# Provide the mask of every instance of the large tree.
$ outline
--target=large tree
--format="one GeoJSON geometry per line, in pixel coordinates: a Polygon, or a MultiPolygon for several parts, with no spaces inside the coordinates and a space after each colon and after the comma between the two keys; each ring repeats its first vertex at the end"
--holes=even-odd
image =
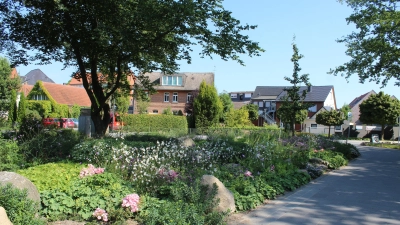
{"type": "MultiPolygon", "coordinates": [[[[321,112],[316,115],[316,120],[317,124],[321,124],[327,126],[329,126],[328,137],[330,137],[330,130],[331,126],[335,126],[342,125],[345,117],[341,111],[339,111],[331,109],[330,111],[325,111],[321,112]]],[[[347,118],[347,113],[346,116],[347,118]]]]}
{"type": "Polygon", "coordinates": [[[14,104],[14,103],[10,105],[10,100],[13,92],[17,92],[21,85],[21,80],[17,77],[13,78],[12,76],[11,78],[11,74],[12,68],[11,70],[10,64],[6,58],[2,57],[0,57],[0,112],[5,112],[10,110],[10,106],[14,104]]]}
{"type": "MultiPolygon", "coordinates": [[[[9,38],[14,44],[10,56],[14,63],[27,63],[31,61],[38,61],[45,64],[54,61],[63,62],[65,66],[72,66],[77,68],[76,78],[81,78],[85,89],[91,101],[91,115],[97,135],[104,135],[109,122],[110,113],[109,98],[121,85],[121,81],[131,74],[131,70],[136,71],[136,81],[142,85],[151,84],[144,74],[151,71],[159,70],[168,74],[179,69],[178,60],[184,60],[191,63],[191,46],[196,45],[201,46],[201,56],[210,56],[218,55],[225,60],[231,59],[244,64],[238,55],[245,54],[252,56],[258,55],[262,50],[257,43],[250,40],[248,36],[243,34],[256,26],[241,25],[239,20],[235,19],[222,5],[222,0],[135,0],[89,1],[71,0],[50,1],[36,0],[2,0],[9,3],[8,12],[1,15],[9,38]],[[107,90],[104,87],[103,79],[107,79],[107,90]],[[28,58],[27,53],[31,53],[28,58]],[[90,83],[88,78],[90,73],[90,83]]],[[[144,87],[140,90],[147,89],[150,87],[144,87]]],[[[138,90],[134,93],[143,93],[138,90]]]]}
{"type": "Polygon", "coordinates": [[[382,91],[377,94],[371,95],[368,99],[364,101],[359,105],[360,111],[360,115],[359,119],[362,123],[367,124],[377,124],[381,125],[381,140],[385,139],[384,138],[384,131],[385,125],[392,125],[396,124],[396,120],[400,115],[400,101],[395,98],[393,98],[389,95],[385,94],[382,91]]]}
{"type": "Polygon", "coordinates": [[[311,86],[311,84],[309,81],[308,74],[298,75],[301,70],[299,64],[299,60],[305,56],[299,54],[299,50],[294,42],[292,45],[293,50],[293,54],[291,60],[294,65],[292,77],[284,77],[284,79],[290,82],[292,86],[288,88],[283,88],[286,93],[281,99],[282,103],[280,107],[277,112],[280,119],[285,123],[290,125],[290,129],[294,137],[295,133],[294,127],[296,123],[302,123],[306,119],[307,113],[307,109],[312,106],[308,103],[305,103],[304,100],[307,94],[307,88],[311,86]],[[303,82],[307,87],[306,89],[300,90],[303,82]]]}
{"type": "Polygon", "coordinates": [[[361,83],[364,83],[366,80],[381,83],[384,87],[391,78],[397,79],[396,85],[400,85],[400,28],[399,23],[400,13],[398,7],[399,0],[340,0],[340,2],[345,2],[353,9],[353,13],[346,19],[348,24],[354,24],[358,30],[338,40],[339,43],[345,43],[347,47],[346,55],[350,56],[350,61],[330,71],[331,74],[344,76],[348,79],[352,74],[357,74],[361,83]]]}
{"type": "Polygon", "coordinates": [[[218,123],[220,118],[223,111],[223,105],[221,101],[218,96],[217,91],[213,85],[207,84],[204,80],[200,85],[199,92],[198,96],[195,98],[193,103],[195,123],[196,128],[201,129],[210,127],[214,126],[218,123]]]}

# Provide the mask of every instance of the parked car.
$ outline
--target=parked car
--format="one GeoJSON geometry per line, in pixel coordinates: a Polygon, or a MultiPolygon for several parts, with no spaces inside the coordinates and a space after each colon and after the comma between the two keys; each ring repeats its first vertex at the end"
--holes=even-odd
{"type": "Polygon", "coordinates": [[[79,127],[79,120],[76,118],[71,118],[74,123],[74,127],[77,128],[79,127]]]}
{"type": "Polygon", "coordinates": [[[44,118],[42,121],[43,126],[45,127],[49,127],[51,126],[55,127],[59,127],[59,119],[55,118],[44,118]]]}
{"type": "Polygon", "coordinates": [[[75,126],[75,124],[73,120],[71,119],[73,118],[62,118],[64,122],[63,123],[63,128],[74,128],[75,126]]]}

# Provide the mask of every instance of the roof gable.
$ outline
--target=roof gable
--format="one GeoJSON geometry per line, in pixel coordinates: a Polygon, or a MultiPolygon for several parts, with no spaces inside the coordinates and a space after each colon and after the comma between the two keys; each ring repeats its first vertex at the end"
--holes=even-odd
{"type": "Polygon", "coordinates": [[[316,119],[316,115],[320,113],[325,111],[329,111],[333,109],[333,108],[328,106],[324,106],[322,107],[315,113],[309,118],[312,119],[316,119]]]}
{"type": "Polygon", "coordinates": [[[150,79],[150,83],[151,81],[155,86],[153,87],[157,90],[184,90],[189,91],[199,89],[201,82],[204,80],[207,84],[214,85],[214,73],[202,73],[186,72],[182,72],[169,75],[165,74],[161,72],[154,72],[150,73],[143,74],[146,76],[150,79]],[[163,75],[168,76],[181,76],[182,78],[182,86],[173,86],[161,85],[161,79],[163,75]]]}
{"type": "Polygon", "coordinates": [[[365,100],[371,95],[377,93],[373,90],[371,90],[371,91],[359,96],[359,97],[354,98],[349,104],[350,108],[353,108],[354,107],[365,100]]]}
{"type": "MultiPolygon", "coordinates": [[[[302,101],[307,102],[326,102],[324,101],[328,98],[329,94],[333,88],[332,84],[327,86],[310,86],[311,90],[308,92],[307,93],[306,98],[302,101]]],[[[286,91],[282,91],[277,97],[276,100],[279,101],[285,96],[286,96],[287,92],[286,91]]],[[[299,92],[300,95],[305,89],[307,92],[308,87],[306,86],[301,86],[299,92]]]]}

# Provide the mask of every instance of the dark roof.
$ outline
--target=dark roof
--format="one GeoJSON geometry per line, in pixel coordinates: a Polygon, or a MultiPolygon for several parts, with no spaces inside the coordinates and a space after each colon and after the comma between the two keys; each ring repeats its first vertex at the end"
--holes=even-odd
{"type": "Polygon", "coordinates": [[[258,99],[268,99],[275,100],[278,95],[282,92],[285,87],[286,86],[257,86],[253,94],[252,98],[253,100],[258,99]]]}
{"type": "Polygon", "coordinates": [[[174,86],[160,85],[161,77],[165,74],[161,72],[153,72],[151,73],[146,73],[145,76],[148,76],[150,80],[153,84],[155,84],[154,88],[157,90],[174,90],[178,91],[180,90],[185,91],[189,91],[199,89],[200,85],[203,80],[208,84],[214,85],[214,73],[199,73],[187,72],[183,72],[172,74],[170,75],[173,76],[182,76],[182,86],[174,86]]]}
{"type": "Polygon", "coordinates": [[[349,104],[350,108],[353,108],[355,106],[366,97],[372,94],[376,94],[377,93],[373,90],[371,91],[359,96],[359,97],[354,98],[349,104]]]}
{"type": "MultiPolygon", "coordinates": [[[[332,85],[327,85],[329,86],[311,86],[311,91],[309,92],[307,92],[306,98],[303,100],[306,102],[324,102],[327,98],[329,94],[333,87],[332,85]]],[[[277,101],[279,100],[286,95],[287,92],[285,91],[281,92],[276,99],[277,101]]],[[[303,91],[308,89],[307,86],[301,86],[299,92],[302,93],[303,91]]]]}
{"type": "Polygon", "coordinates": [[[21,76],[22,83],[25,83],[29,85],[35,85],[37,81],[41,81],[51,83],[56,83],[51,79],[39,69],[35,69],[33,70],[32,70],[24,76],[21,76]]]}

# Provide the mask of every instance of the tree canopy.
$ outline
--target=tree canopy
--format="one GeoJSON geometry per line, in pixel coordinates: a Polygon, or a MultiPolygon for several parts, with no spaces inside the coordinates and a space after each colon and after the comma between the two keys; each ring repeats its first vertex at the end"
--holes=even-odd
{"type": "Polygon", "coordinates": [[[4,112],[9,110],[10,108],[10,100],[13,92],[18,91],[21,85],[21,80],[17,77],[13,78],[11,77],[11,73],[12,69],[11,69],[9,61],[5,58],[4,57],[0,57],[0,112],[4,112]]]}
{"type": "Polygon", "coordinates": [[[223,105],[221,101],[218,96],[217,91],[213,85],[209,85],[204,80],[200,85],[199,94],[194,100],[193,104],[194,110],[195,126],[200,129],[214,126],[218,123],[220,118],[223,111],[223,105]]]}
{"type": "Polygon", "coordinates": [[[385,125],[392,125],[396,124],[396,120],[400,115],[400,101],[395,98],[393,98],[389,95],[385,94],[382,91],[377,94],[371,95],[368,99],[364,101],[359,105],[360,111],[360,116],[359,118],[362,123],[367,124],[377,124],[381,125],[381,139],[384,140],[384,129],[385,125]]]}
{"type": "Polygon", "coordinates": [[[329,126],[328,137],[330,137],[330,130],[331,126],[342,125],[344,120],[344,116],[342,112],[340,111],[335,110],[331,109],[332,110],[320,112],[316,116],[316,120],[317,124],[321,124],[327,126],[329,126]]]}
{"type": "Polygon", "coordinates": [[[339,43],[345,43],[347,47],[346,55],[350,56],[350,61],[328,72],[334,75],[343,75],[347,80],[352,74],[357,74],[361,83],[363,83],[367,80],[382,84],[382,86],[386,86],[387,82],[392,78],[397,80],[396,85],[400,85],[400,28],[399,24],[400,14],[398,7],[399,0],[340,0],[340,2],[344,2],[353,9],[353,13],[346,19],[348,24],[355,24],[357,31],[350,34],[338,40],[339,43]]]}
{"type": "Polygon", "coordinates": [[[229,112],[230,114],[231,109],[235,108],[234,107],[233,103],[229,94],[230,93],[224,92],[219,94],[219,97],[222,103],[223,107],[223,109],[220,120],[221,123],[224,123],[228,115],[229,112]]]}
{"type": "Polygon", "coordinates": [[[301,85],[303,83],[308,87],[312,86],[309,81],[308,74],[298,75],[301,70],[299,64],[299,60],[305,56],[299,54],[299,51],[295,43],[292,44],[293,50],[293,54],[291,60],[294,65],[292,78],[288,77],[283,78],[292,84],[292,86],[288,88],[284,88],[284,91],[286,91],[286,95],[282,97],[283,102],[277,112],[279,118],[285,123],[290,125],[290,129],[294,137],[294,127],[296,123],[302,123],[306,119],[307,115],[307,110],[311,105],[304,102],[307,94],[307,89],[300,91],[301,85]]]}
{"type": "MultiPolygon", "coordinates": [[[[12,43],[8,48],[10,57],[15,64],[24,64],[34,61],[42,63],[49,63],[53,61],[63,62],[65,66],[77,67],[76,78],[82,79],[84,87],[91,101],[91,115],[97,135],[104,135],[109,121],[109,98],[121,85],[126,77],[132,75],[132,69],[136,78],[135,89],[139,83],[149,89],[153,86],[144,74],[153,71],[161,71],[168,74],[179,70],[178,60],[184,60],[189,64],[191,60],[192,45],[197,45],[201,47],[201,56],[219,56],[224,60],[234,60],[241,64],[245,64],[238,56],[245,54],[252,56],[257,56],[263,51],[256,42],[251,41],[248,36],[242,33],[257,27],[250,25],[244,25],[222,6],[222,0],[183,0],[179,1],[171,0],[144,0],[82,1],[68,0],[52,1],[30,0],[23,1],[17,0],[3,0],[0,10],[0,17],[7,41],[12,43]],[[103,88],[105,82],[108,88],[103,88]]],[[[134,93],[144,93],[138,91],[134,93]]]]}

